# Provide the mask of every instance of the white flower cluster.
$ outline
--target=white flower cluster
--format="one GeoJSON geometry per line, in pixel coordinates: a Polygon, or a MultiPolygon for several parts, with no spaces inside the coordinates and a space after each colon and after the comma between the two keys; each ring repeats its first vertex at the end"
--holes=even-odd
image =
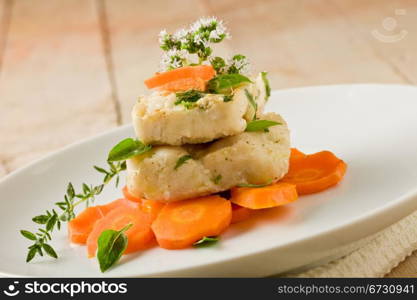
{"type": "Polygon", "coordinates": [[[188,60],[188,52],[184,50],[181,50],[173,49],[171,50],[166,51],[168,52],[164,52],[160,63],[160,71],[166,71],[172,69],[178,68],[183,66],[186,61],[188,60]]]}
{"type": "Polygon", "coordinates": [[[173,34],[169,34],[166,30],[162,30],[159,34],[159,41],[161,48],[165,51],[160,66],[162,71],[164,71],[176,68],[189,64],[189,61],[191,54],[196,54],[199,59],[199,63],[208,59],[212,51],[210,47],[210,43],[218,43],[227,38],[231,38],[222,20],[218,20],[214,17],[209,18],[202,18],[190,25],[189,29],[181,29],[173,34]]]}

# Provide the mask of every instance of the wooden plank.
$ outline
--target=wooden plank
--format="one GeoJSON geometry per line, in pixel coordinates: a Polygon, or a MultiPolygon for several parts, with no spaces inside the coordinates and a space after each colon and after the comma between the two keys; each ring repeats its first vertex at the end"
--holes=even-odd
{"type": "Polygon", "coordinates": [[[415,21],[417,18],[417,2],[413,0],[390,0],[368,1],[354,1],[332,0],[331,3],[336,6],[347,21],[355,31],[357,36],[363,39],[364,42],[371,46],[377,56],[391,66],[393,70],[399,74],[408,83],[413,84],[417,84],[417,58],[415,54],[417,51],[417,36],[415,33],[415,21]]]}
{"type": "MultiPolygon", "coordinates": [[[[120,102],[123,123],[127,123],[131,121],[130,113],[133,105],[139,95],[147,92],[143,84],[143,80],[153,75],[158,69],[162,52],[159,48],[158,41],[158,32],[165,28],[169,31],[173,31],[190,23],[200,16],[208,15],[206,8],[202,2],[187,0],[180,3],[173,1],[139,1],[131,0],[113,1],[105,1],[111,47],[118,98],[120,102]]],[[[227,52],[227,45],[222,45],[217,50],[221,53],[227,52]]]]}
{"type": "Polygon", "coordinates": [[[45,0],[40,2],[28,1],[18,1],[14,3],[7,45],[4,57],[3,69],[0,75],[0,145],[0,161],[5,161],[7,169],[12,170],[40,156],[69,143],[105,130],[115,125],[116,121],[102,48],[96,8],[92,0],[67,0],[61,1],[45,0]]]}
{"type": "Polygon", "coordinates": [[[233,50],[245,54],[252,59],[254,70],[268,70],[271,76],[273,88],[283,88],[307,85],[367,82],[383,82],[404,83],[404,79],[392,70],[391,66],[376,56],[372,47],[356,37],[356,33],[342,15],[337,7],[330,5],[325,1],[253,1],[240,5],[240,1],[230,0],[220,6],[217,1],[207,1],[212,13],[227,21],[232,30],[232,40],[233,50]]]}

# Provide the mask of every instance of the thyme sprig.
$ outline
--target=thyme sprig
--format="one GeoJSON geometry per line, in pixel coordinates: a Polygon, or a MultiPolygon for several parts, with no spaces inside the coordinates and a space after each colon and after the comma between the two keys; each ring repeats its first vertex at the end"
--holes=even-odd
{"type": "Polygon", "coordinates": [[[118,162],[108,162],[108,170],[94,165],[94,169],[104,175],[103,179],[101,184],[94,186],[83,183],[80,192],[76,192],[72,183],[68,184],[65,196],[63,201],[55,203],[56,207],[50,210],[46,210],[44,214],[39,215],[32,218],[33,222],[39,225],[43,225],[43,228],[38,228],[38,232],[34,233],[26,230],[21,230],[20,233],[26,238],[34,242],[29,248],[25,262],[31,261],[36,255],[44,256],[44,252],[48,255],[54,258],[59,258],[54,248],[49,243],[52,239],[52,234],[55,229],[60,231],[62,222],[67,222],[74,218],[75,216],[74,208],[84,202],[88,206],[94,202],[96,196],[100,194],[103,190],[104,186],[111,182],[114,178],[116,179],[115,183],[117,188],[119,181],[119,174],[126,169],[126,161],[120,161],[118,162]]]}

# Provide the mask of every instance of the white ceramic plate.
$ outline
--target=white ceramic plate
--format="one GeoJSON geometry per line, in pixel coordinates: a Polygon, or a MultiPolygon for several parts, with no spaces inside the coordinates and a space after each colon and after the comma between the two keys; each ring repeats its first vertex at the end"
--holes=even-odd
{"type": "MultiPolygon", "coordinates": [[[[19,229],[34,229],[31,217],[51,208],[53,203],[61,200],[68,181],[72,181],[77,187],[82,182],[99,183],[102,177],[90,167],[96,164],[102,165],[110,148],[121,139],[133,135],[132,127],[126,126],[68,147],[4,178],[0,183],[0,227],[2,231],[2,246],[0,250],[0,274],[7,276],[112,276],[265,276],[286,271],[324,259],[335,249],[372,234],[405,216],[417,208],[417,88],[409,86],[385,85],[342,85],[293,89],[274,92],[269,102],[268,110],[275,111],[283,115],[287,120],[291,129],[293,145],[308,153],[325,149],[329,149],[348,163],[347,175],[340,185],[319,194],[301,197],[297,202],[248,221],[233,226],[222,236],[220,244],[211,248],[170,251],[158,248],[124,257],[119,265],[102,275],[94,259],[87,259],[84,247],[68,245],[65,229],[54,234],[53,244],[61,257],[57,260],[44,258],[25,264],[27,241],[19,235],[19,229]]],[[[120,189],[109,186],[99,198],[99,202],[107,202],[115,199],[121,195],[120,189]]]]}

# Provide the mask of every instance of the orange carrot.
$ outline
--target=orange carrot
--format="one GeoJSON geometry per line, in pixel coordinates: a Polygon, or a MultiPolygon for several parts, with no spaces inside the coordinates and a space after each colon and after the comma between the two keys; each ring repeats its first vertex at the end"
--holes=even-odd
{"type": "Polygon", "coordinates": [[[116,208],[121,207],[137,207],[137,204],[128,200],[124,199],[119,199],[109,203],[105,205],[101,205],[97,206],[89,207],[84,210],[75,218],[68,222],[68,230],[69,238],[72,243],[85,244],[89,234],[92,230],[95,223],[100,219],[116,208]]]}
{"type": "Polygon", "coordinates": [[[176,202],[172,202],[165,205],[152,225],[152,228],[158,243],[162,248],[171,249],[179,249],[191,246],[197,241],[206,236],[216,236],[220,234],[230,225],[232,215],[231,202],[217,195],[198,198],[180,201],[176,202]]]}
{"type": "Polygon", "coordinates": [[[85,209],[75,218],[68,222],[68,232],[69,238],[72,243],[85,244],[89,233],[91,232],[96,221],[102,218],[104,215],[101,209],[97,206],[92,206],[94,207],[89,207],[85,209]]]}
{"type": "Polygon", "coordinates": [[[137,203],[141,202],[141,198],[135,196],[130,193],[127,186],[124,186],[122,190],[124,197],[129,200],[135,202],[139,202],[137,203]]]}
{"type": "Polygon", "coordinates": [[[176,92],[191,90],[193,90],[204,91],[206,87],[206,81],[200,78],[183,78],[185,79],[181,79],[174,81],[172,81],[158,87],[158,89],[165,91],[176,92]]]}
{"type": "Polygon", "coordinates": [[[231,224],[237,223],[240,222],[247,220],[252,214],[253,212],[253,210],[247,208],[242,206],[237,205],[233,203],[232,204],[232,215],[231,224]]]}
{"type": "Polygon", "coordinates": [[[306,154],[300,151],[296,148],[291,148],[291,150],[290,161],[296,159],[303,158],[307,155],[306,154]]]}
{"type": "Polygon", "coordinates": [[[268,186],[256,188],[240,187],[232,188],[231,193],[231,201],[236,204],[250,209],[258,209],[269,208],[284,205],[294,201],[298,198],[296,189],[295,185],[291,184],[279,182],[268,186]]]}
{"type": "Polygon", "coordinates": [[[205,89],[205,82],[209,80],[215,76],[215,71],[212,66],[208,65],[199,65],[197,66],[189,66],[183,67],[160,73],[158,73],[153,77],[145,80],[145,85],[150,89],[159,87],[158,88],[166,90],[170,90],[175,91],[192,89],[203,90],[205,89]]]}
{"type": "Polygon", "coordinates": [[[141,205],[141,209],[145,212],[151,214],[154,218],[155,219],[158,215],[165,205],[165,203],[159,201],[147,199],[143,199],[141,205]]]}
{"type": "Polygon", "coordinates": [[[121,207],[112,211],[104,217],[96,222],[92,231],[88,237],[87,244],[88,257],[94,257],[96,253],[98,245],[97,246],[98,239],[102,232],[109,229],[116,230],[120,230],[129,224],[134,224],[125,233],[128,240],[128,244],[124,253],[131,253],[140,250],[146,249],[152,246],[154,242],[154,235],[151,229],[152,220],[152,216],[144,212],[139,208],[125,207],[121,207]]]}
{"type": "Polygon", "coordinates": [[[288,183],[295,184],[297,188],[297,192],[301,195],[319,192],[337,184],[343,177],[347,168],[347,164],[343,161],[335,156],[332,152],[326,151],[322,151],[317,153],[294,159],[290,163],[289,173],[280,181],[288,183]]]}

